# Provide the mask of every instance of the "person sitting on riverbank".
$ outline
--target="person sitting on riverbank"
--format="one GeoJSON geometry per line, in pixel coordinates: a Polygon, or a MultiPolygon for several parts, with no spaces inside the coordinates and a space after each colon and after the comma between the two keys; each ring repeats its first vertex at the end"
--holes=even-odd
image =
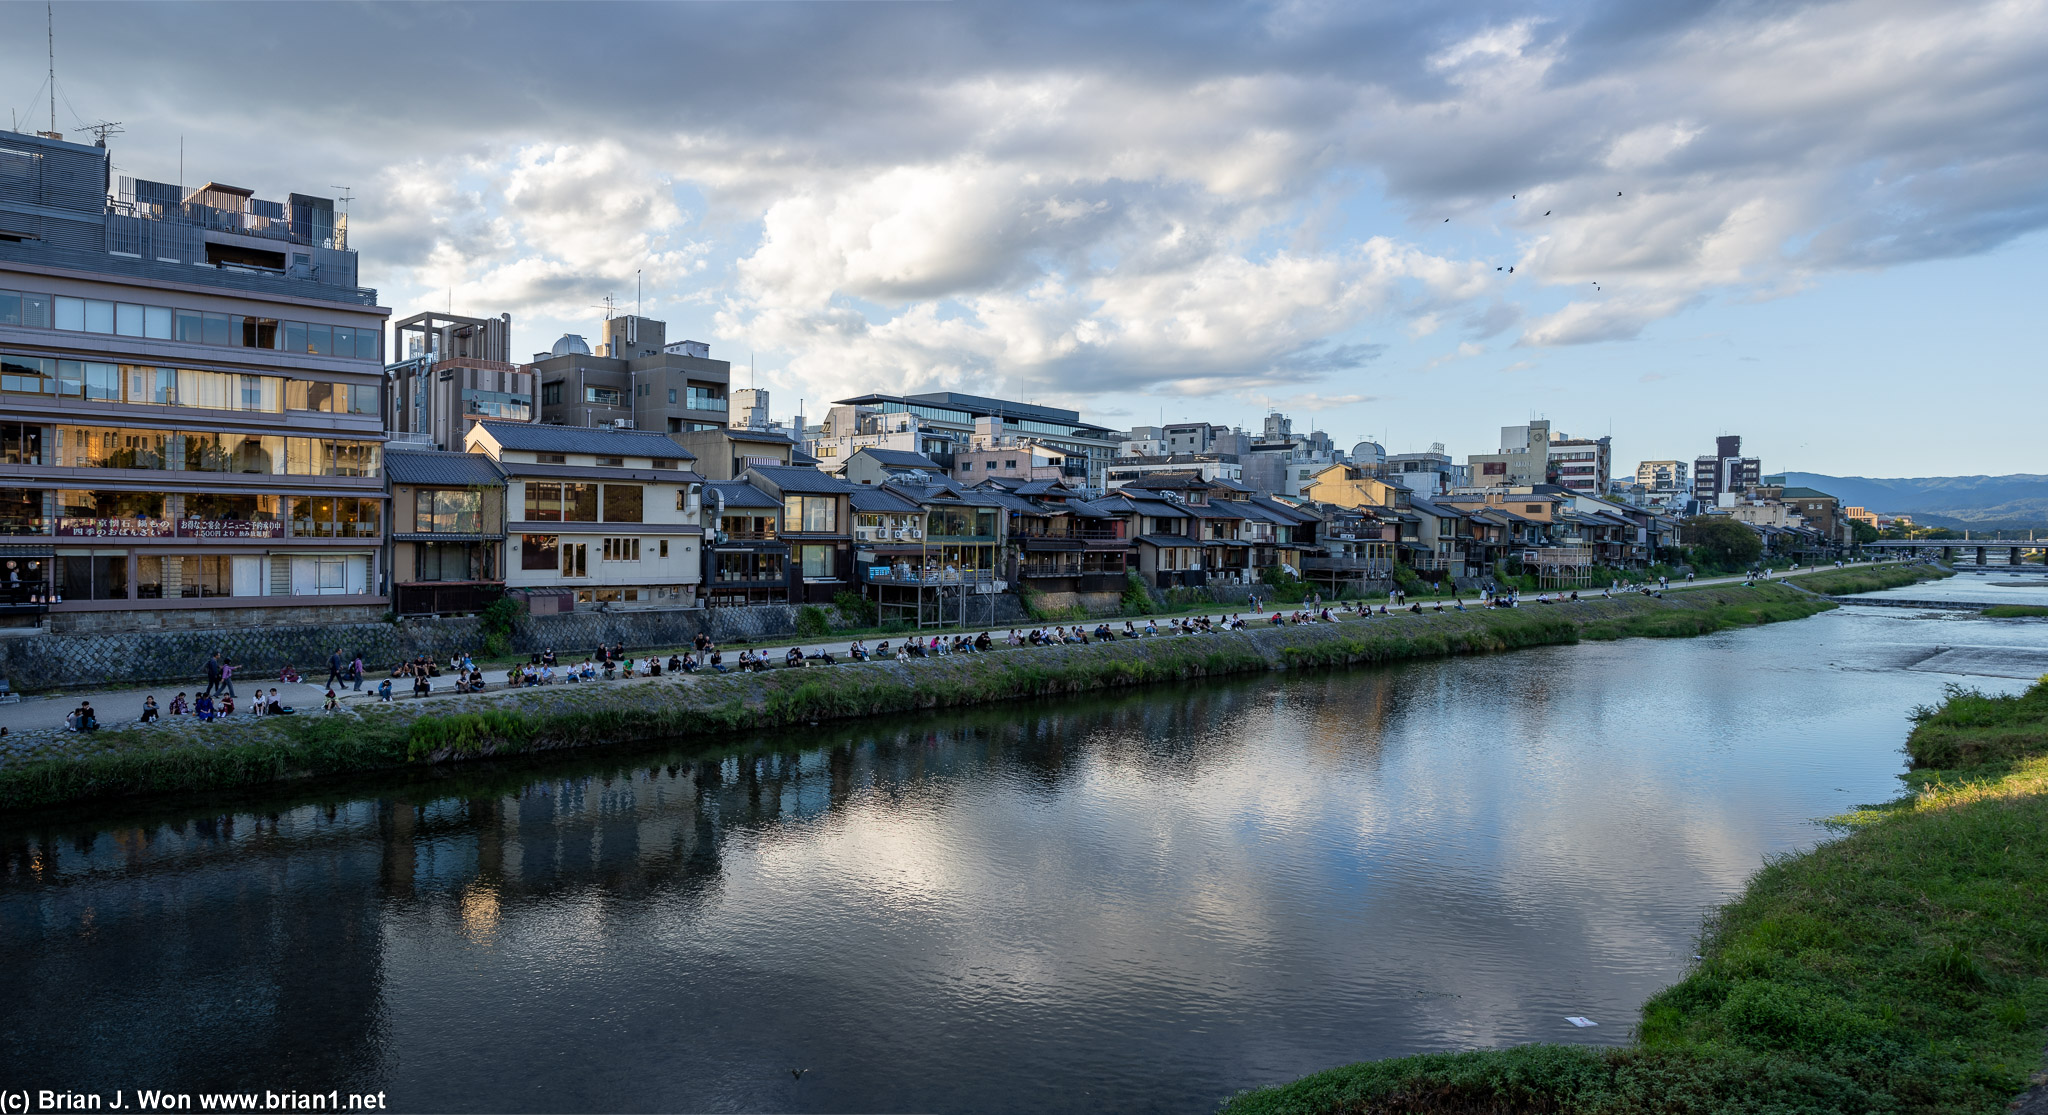
{"type": "Polygon", "coordinates": [[[377,699],[381,703],[390,703],[393,699],[393,687],[389,679],[380,682],[376,690],[377,699]]]}
{"type": "Polygon", "coordinates": [[[709,664],[714,671],[721,674],[727,672],[723,662],[722,654],[718,646],[714,644],[710,647],[709,664]]]}
{"type": "Polygon", "coordinates": [[[985,653],[991,649],[993,642],[988,632],[983,630],[974,640],[974,644],[977,651],[985,653]]]}
{"type": "Polygon", "coordinates": [[[677,653],[672,653],[668,659],[667,666],[670,672],[677,672],[684,670],[684,656],[677,653]]]}
{"type": "Polygon", "coordinates": [[[235,710],[235,698],[233,694],[227,694],[221,698],[217,706],[216,715],[223,719],[231,717],[235,710]]]}
{"type": "Polygon", "coordinates": [[[805,657],[800,647],[793,646],[785,655],[785,668],[803,668],[806,664],[805,657]]]}
{"type": "MultiPolygon", "coordinates": [[[[413,678],[412,693],[415,698],[425,697],[431,693],[431,685],[427,676],[423,674],[415,674],[413,678]]],[[[515,685],[519,672],[517,667],[513,667],[508,672],[508,686],[515,685]]]]}
{"type": "Polygon", "coordinates": [[[209,722],[216,718],[217,712],[213,700],[209,694],[203,692],[195,702],[193,714],[199,720],[203,722],[209,722]]]}
{"type": "Polygon", "coordinates": [[[266,708],[266,715],[295,715],[295,709],[291,707],[282,705],[279,691],[274,686],[270,691],[266,708]]]}
{"type": "Polygon", "coordinates": [[[862,640],[857,637],[850,645],[848,651],[850,657],[856,661],[869,661],[869,654],[862,640]]]}
{"type": "Polygon", "coordinates": [[[145,700],[139,722],[145,724],[157,722],[159,718],[159,712],[156,699],[153,695],[147,695],[145,700]]]}
{"type": "Polygon", "coordinates": [[[169,715],[178,716],[186,715],[189,711],[189,706],[187,700],[187,695],[183,690],[175,695],[169,707],[169,715]]]}
{"type": "Polygon", "coordinates": [[[607,654],[602,663],[602,672],[603,678],[607,681],[613,680],[619,663],[607,654]]]}
{"type": "Polygon", "coordinates": [[[821,664],[827,666],[832,666],[837,664],[835,657],[826,649],[822,649],[813,656],[821,664]]]}
{"type": "Polygon", "coordinates": [[[551,647],[544,649],[541,658],[541,664],[546,667],[551,667],[559,665],[556,653],[551,647]]]}
{"type": "Polygon", "coordinates": [[[287,664],[280,673],[280,681],[290,684],[297,684],[302,680],[299,672],[292,665],[287,664]]]}

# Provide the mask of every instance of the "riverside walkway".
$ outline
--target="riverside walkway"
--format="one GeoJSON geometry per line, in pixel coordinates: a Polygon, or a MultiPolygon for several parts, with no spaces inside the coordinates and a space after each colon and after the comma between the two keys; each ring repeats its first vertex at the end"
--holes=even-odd
{"type": "MultiPolygon", "coordinates": [[[[19,704],[0,706],[0,723],[14,733],[63,728],[68,716],[83,702],[90,702],[103,730],[136,725],[146,697],[155,696],[161,716],[168,722],[171,699],[182,690],[190,701],[205,685],[197,673],[188,684],[125,686],[96,691],[76,690],[23,697],[19,704]]],[[[247,711],[260,684],[264,694],[276,687],[281,704],[303,713],[321,713],[326,693],[324,670],[307,672],[307,681],[290,684],[273,675],[236,674],[237,721],[255,715],[247,711]]],[[[782,669],[782,653],[797,645],[808,655],[823,651],[848,662],[853,639],[834,636],[814,643],[795,637],[751,643],[747,648],[770,655],[774,669],[782,669]]],[[[1091,618],[1083,626],[1106,622],[1119,631],[1126,618],[1142,629],[1148,618],[1165,624],[1174,619],[1222,623],[1239,614],[1252,624],[1255,615],[1244,609],[1220,608],[1158,617],[1091,618]]],[[[453,695],[452,675],[433,678],[433,692],[424,699],[412,696],[410,677],[393,678],[394,701],[433,700],[453,695]]],[[[359,691],[350,687],[335,690],[345,706],[376,699],[374,691],[389,669],[372,665],[359,691]]],[[[518,659],[479,661],[491,693],[505,690],[504,674],[518,659]]],[[[986,630],[1002,651],[1012,625],[944,629],[945,639],[961,633],[972,637],[986,630]]],[[[1669,591],[1742,583],[1747,578],[1740,575],[1671,583],[1669,591]]],[[[663,661],[689,648],[629,648],[629,657],[659,656],[663,661]]],[[[885,639],[893,647],[915,631],[864,636],[870,649],[885,639]]],[[[1031,622],[1013,627],[1021,633],[1036,627],[1049,628],[1073,624],[1031,622]]],[[[736,663],[738,647],[726,647],[728,670],[736,663]]],[[[1279,605],[1284,614],[1308,607],[1304,605],[1279,605]]],[[[1262,621],[1276,609],[1267,607],[1256,615],[1262,621]]],[[[1581,594],[1598,598],[1601,589],[1581,590],[1581,594]]],[[[1433,610],[1435,598],[1424,599],[1425,613],[1433,610]]],[[[1804,573],[1831,571],[1832,566],[1798,571],[1804,573]]],[[[0,739],[0,752],[11,750],[6,739],[0,739]]],[[[919,636],[927,640],[938,631],[928,629],[919,636]]],[[[1158,638],[1172,637],[1170,629],[1163,629],[1158,638]]],[[[1789,574],[1777,574],[1769,580],[1783,580],[1789,574]]],[[[1326,602],[1334,613],[1339,604],[1326,602]]],[[[1398,611],[1390,619],[1410,614],[1398,611]]]]}

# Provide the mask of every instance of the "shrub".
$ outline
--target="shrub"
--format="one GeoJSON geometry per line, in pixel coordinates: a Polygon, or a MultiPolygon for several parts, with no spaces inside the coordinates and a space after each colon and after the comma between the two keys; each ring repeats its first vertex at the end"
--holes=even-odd
{"type": "Polygon", "coordinates": [[[796,634],[806,638],[818,638],[827,634],[830,629],[829,619],[823,609],[815,605],[804,605],[798,609],[795,619],[796,634]]]}
{"type": "Polygon", "coordinates": [[[1135,570],[1127,571],[1126,585],[1120,601],[1120,606],[1123,613],[1131,615],[1148,615],[1153,613],[1156,609],[1151,592],[1141,573],[1135,570]]]}
{"type": "Polygon", "coordinates": [[[834,606],[840,614],[849,624],[862,627],[873,627],[878,621],[878,607],[874,601],[858,593],[842,590],[834,594],[834,606]]]}
{"type": "Polygon", "coordinates": [[[511,638],[518,620],[526,611],[518,599],[508,596],[499,598],[484,609],[478,616],[485,654],[492,657],[504,657],[511,652],[511,638]]]}
{"type": "Polygon", "coordinates": [[[1272,601],[1291,604],[1303,602],[1308,594],[1308,586],[1299,578],[1276,565],[1260,570],[1260,580],[1272,591],[1260,595],[1272,601]]]}

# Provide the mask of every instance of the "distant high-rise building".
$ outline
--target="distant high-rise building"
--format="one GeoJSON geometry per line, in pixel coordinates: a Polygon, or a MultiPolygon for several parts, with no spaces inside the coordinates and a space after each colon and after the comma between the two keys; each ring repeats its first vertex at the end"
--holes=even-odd
{"type": "Polygon", "coordinates": [[[1741,457],[1741,438],[1737,434],[1717,437],[1715,455],[1695,458],[1692,480],[1694,498],[1708,504],[1720,503],[1722,495],[1739,495],[1762,481],[1760,457],[1741,457]]]}

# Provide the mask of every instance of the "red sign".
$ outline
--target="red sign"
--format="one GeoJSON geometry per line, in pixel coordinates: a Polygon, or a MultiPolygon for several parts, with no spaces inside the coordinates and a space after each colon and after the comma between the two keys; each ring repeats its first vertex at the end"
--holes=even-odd
{"type": "Polygon", "coordinates": [[[66,537],[106,537],[149,538],[170,537],[173,533],[172,524],[167,520],[154,519],[61,517],[58,521],[56,535],[66,537]]]}
{"type": "Polygon", "coordinates": [[[176,536],[187,538],[218,539],[282,538],[285,526],[281,520],[258,521],[182,518],[177,521],[176,536]]]}

